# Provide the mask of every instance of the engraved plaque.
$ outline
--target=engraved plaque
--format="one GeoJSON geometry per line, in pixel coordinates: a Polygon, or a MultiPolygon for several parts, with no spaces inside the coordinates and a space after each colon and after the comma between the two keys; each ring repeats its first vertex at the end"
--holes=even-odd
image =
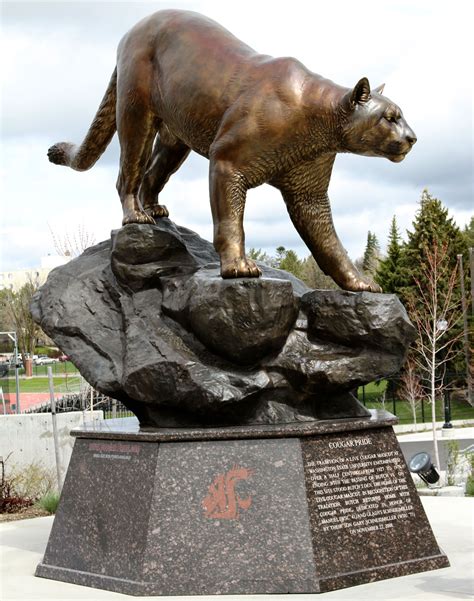
{"type": "Polygon", "coordinates": [[[334,434],[302,441],[303,457],[316,567],[319,576],[343,575],[412,560],[439,555],[439,549],[432,533],[414,485],[395,436],[391,429],[376,429],[364,431],[334,434]]]}

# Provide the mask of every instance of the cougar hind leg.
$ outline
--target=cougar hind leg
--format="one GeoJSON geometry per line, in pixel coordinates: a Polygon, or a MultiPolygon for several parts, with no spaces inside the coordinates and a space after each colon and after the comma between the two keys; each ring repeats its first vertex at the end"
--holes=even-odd
{"type": "Polygon", "coordinates": [[[173,173],[177,171],[189,154],[190,150],[187,146],[171,134],[164,124],[162,124],[154,144],[153,151],[140,187],[139,193],[139,197],[144,210],[150,217],[167,217],[169,214],[166,207],[159,204],[158,199],[159,194],[173,173]]]}
{"type": "Polygon", "coordinates": [[[148,85],[150,77],[150,67],[145,63],[136,65],[134,69],[125,70],[125,76],[119,77],[119,82],[122,93],[118,90],[117,115],[117,129],[120,145],[120,168],[117,183],[117,189],[122,204],[123,214],[123,225],[130,223],[154,223],[153,218],[146,214],[139,199],[138,193],[152,149],[153,143],[157,129],[157,119],[150,106],[148,85]],[[133,78],[128,73],[134,72],[133,78]]]}
{"type": "Polygon", "coordinates": [[[243,225],[243,221],[247,187],[241,173],[231,162],[211,156],[210,163],[210,192],[211,208],[214,226],[214,246],[220,257],[221,265],[221,274],[223,278],[258,277],[262,274],[255,262],[247,257],[245,253],[245,239],[243,225]]]}

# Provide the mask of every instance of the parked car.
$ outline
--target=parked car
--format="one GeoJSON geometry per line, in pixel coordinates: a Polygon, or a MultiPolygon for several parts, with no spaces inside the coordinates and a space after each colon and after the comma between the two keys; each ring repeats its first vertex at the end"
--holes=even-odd
{"type": "Polygon", "coordinates": [[[54,363],[55,363],[59,360],[46,356],[39,356],[35,363],[37,365],[44,365],[54,363]]]}

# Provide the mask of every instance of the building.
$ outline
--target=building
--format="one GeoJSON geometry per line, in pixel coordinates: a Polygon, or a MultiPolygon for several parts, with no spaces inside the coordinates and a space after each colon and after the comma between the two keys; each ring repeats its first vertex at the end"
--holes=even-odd
{"type": "Polygon", "coordinates": [[[9,289],[16,292],[24,285],[30,281],[39,284],[44,283],[48,275],[54,268],[64,264],[71,260],[71,256],[49,255],[41,258],[40,267],[10,271],[4,271],[0,272],[0,290],[9,289]]]}

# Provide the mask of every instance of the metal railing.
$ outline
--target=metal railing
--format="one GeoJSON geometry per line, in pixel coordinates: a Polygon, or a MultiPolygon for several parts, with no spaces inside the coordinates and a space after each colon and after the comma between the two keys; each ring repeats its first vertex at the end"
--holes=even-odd
{"type": "MultiPolygon", "coordinates": [[[[384,379],[359,387],[358,392],[358,399],[365,407],[386,409],[398,417],[401,424],[414,422],[416,413],[416,423],[422,423],[431,422],[431,403],[429,397],[429,387],[421,381],[422,391],[418,398],[410,402],[404,398],[401,379],[397,376],[388,379],[384,379]]],[[[467,402],[467,390],[464,375],[452,372],[444,375],[445,385],[443,390],[436,400],[436,414],[438,420],[444,419],[446,424],[450,424],[451,420],[466,419],[474,419],[474,408],[467,402]]]]}
{"type": "MultiPolygon", "coordinates": [[[[128,417],[133,416],[133,413],[122,403],[116,399],[109,397],[89,388],[86,393],[73,394],[66,394],[61,397],[56,398],[56,412],[87,411],[103,410],[105,419],[128,417]]],[[[47,413],[51,412],[51,404],[49,400],[47,402],[36,406],[23,413],[47,413]]]]}
{"type": "MultiPolygon", "coordinates": [[[[92,409],[104,410],[104,418],[132,417],[133,413],[123,403],[93,390],[77,371],[66,371],[73,368],[72,364],[55,363],[51,365],[55,381],[54,393],[58,412],[69,411],[84,411],[92,409]],[[56,376],[64,376],[59,383],[56,376]]],[[[358,398],[367,408],[380,408],[388,410],[399,418],[400,423],[413,423],[415,419],[413,407],[403,396],[400,377],[392,377],[361,386],[358,390],[358,398]]],[[[463,374],[449,373],[444,376],[446,384],[442,397],[437,400],[436,412],[438,420],[444,418],[446,423],[456,419],[474,419],[474,409],[463,395],[465,391],[463,374]]],[[[431,422],[431,404],[426,386],[414,405],[417,423],[431,422]]],[[[3,376],[0,372],[0,385],[4,395],[15,391],[15,380],[11,370],[4,371],[3,376]]],[[[51,399],[47,398],[43,402],[21,412],[27,413],[50,412],[51,399]]],[[[46,366],[41,366],[41,370],[46,371],[46,366]]],[[[11,404],[11,411],[16,408],[11,404]]],[[[28,380],[24,380],[26,386],[28,380]]]]}

